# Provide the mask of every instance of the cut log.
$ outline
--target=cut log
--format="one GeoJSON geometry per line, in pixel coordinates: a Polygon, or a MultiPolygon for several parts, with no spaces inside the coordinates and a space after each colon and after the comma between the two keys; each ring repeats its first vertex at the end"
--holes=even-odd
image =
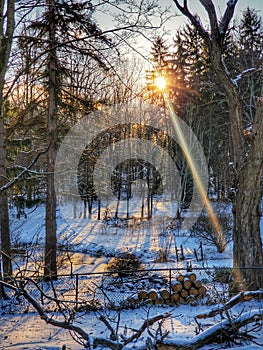
{"type": "Polygon", "coordinates": [[[182,282],[184,281],[184,275],[181,274],[177,276],[176,279],[177,281],[182,282]]]}
{"type": "Polygon", "coordinates": [[[177,293],[175,292],[171,294],[171,301],[174,302],[178,302],[180,298],[180,295],[177,293]]]}
{"type": "Polygon", "coordinates": [[[188,278],[191,282],[195,282],[197,277],[196,278],[196,274],[192,272],[191,273],[187,273],[185,276],[185,278],[188,278]]]}
{"type": "Polygon", "coordinates": [[[144,290],[143,290],[139,292],[138,295],[139,300],[143,300],[147,299],[148,295],[148,293],[144,290]]]}
{"type": "Polygon", "coordinates": [[[205,294],[207,290],[205,286],[200,286],[202,287],[198,288],[198,292],[200,295],[204,295],[205,294]]]}
{"type": "Polygon", "coordinates": [[[196,302],[196,298],[194,296],[190,295],[186,298],[186,302],[190,304],[194,302],[196,302]]]}
{"type": "Polygon", "coordinates": [[[163,304],[164,300],[164,299],[159,296],[155,302],[155,304],[163,304]]]}
{"type": "Polygon", "coordinates": [[[163,299],[165,300],[169,300],[170,298],[170,294],[168,290],[164,289],[162,289],[161,291],[160,289],[160,294],[163,299]]]}
{"type": "Polygon", "coordinates": [[[181,283],[178,281],[176,281],[172,283],[172,290],[175,292],[179,292],[181,291],[183,287],[181,283]]]}
{"type": "Polygon", "coordinates": [[[202,286],[202,282],[200,280],[196,280],[194,283],[195,288],[197,288],[197,289],[201,287],[202,286]]]}
{"type": "Polygon", "coordinates": [[[192,287],[189,291],[189,295],[195,296],[199,294],[199,291],[195,288],[192,287]]]}
{"type": "Polygon", "coordinates": [[[156,290],[153,289],[149,291],[148,294],[148,298],[153,301],[156,301],[158,298],[158,294],[156,290]]]}
{"type": "Polygon", "coordinates": [[[135,304],[137,302],[137,298],[135,296],[131,296],[128,300],[129,303],[131,304],[135,304]]]}
{"type": "Polygon", "coordinates": [[[192,282],[187,278],[185,278],[183,282],[183,288],[187,290],[191,290],[190,289],[192,286],[192,282]]]}
{"type": "Polygon", "coordinates": [[[189,294],[187,290],[183,289],[180,293],[181,297],[185,299],[186,298],[187,298],[189,294]]]}

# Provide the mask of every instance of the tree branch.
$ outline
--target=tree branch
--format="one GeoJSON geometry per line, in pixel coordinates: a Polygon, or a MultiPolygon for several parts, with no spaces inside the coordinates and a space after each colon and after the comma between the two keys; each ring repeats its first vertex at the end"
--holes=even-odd
{"type": "Polygon", "coordinates": [[[165,314],[161,314],[156,316],[149,319],[146,319],[143,324],[140,328],[141,329],[137,330],[135,334],[128,338],[124,341],[124,345],[126,345],[134,340],[139,338],[145,330],[160,320],[166,319],[167,318],[171,316],[171,314],[167,313],[165,314]]]}
{"type": "Polygon", "coordinates": [[[210,0],[200,0],[201,3],[205,9],[208,15],[210,23],[211,35],[213,41],[218,42],[220,37],[218,25],[218,21],[215,8],[213,2],[210,0]]]}
{"type": "Polygon", "coordinates": [[[184,5],[182,6],[179,2],[178,0],[173,0],[176,6],[180,11],[183,14],[191,21],[192,25],[196,28],[200,35],[205,41],[208,46],[210,47],[210,38],[208,32],[206,31],[197,17],[191,13],[188,7],[187,0],[184,0],[184,5]]]}
{"type": "Polygon", "coordinates": [[[263,289],[256,291],[250,291],[242,292],[238,294],[229,300],[227,303],[222,306],[215,309],[212,309],[210,312],[202,314],[197,315],[196,318],[200,319],[204,319],[216,316],[216,315],[221,314],[227,310],[228,310],[240,302],[248,301],[252,299],[262,299],[263,297],[263,289]]]}
{"type": "Polygon", "coordinates": [[[30,164],[30,165],[22,170],[18,175],[1,187],[0,188],[0,192],[2,192],[6,190],[19,180],[24,174],[28,172],[37,161],[41,155],[45,154],[47,151],[49,147],[48,148],[42,151],[40,151],[30,164]]]}
{"type": "Polygon", "coordinates": [[[229,0],[227,3],[227,9],[226,9],[221,21],[220,27],[219,28],[221,39],[221,41],[223,41],[225,37],[229,24],[233,16],[236,4],[237,4],[238,0],[229,0]]]}
{"type": "Polygon", "coordinates": [[[157,345],[158,350],[167,350],[171,349],[182,350],[194,350],[208,344],[214,343],[216,340],[221,341],[222,334],[225,334],[226,337],[231,337],[233,334],[233,330],[237,330],[245,326],[250,323],[257,322],[263,319],[263,310],[253,310],[243,314],[235,320],[224,320],[224,321],[214,325],[190,340],[187,339],[185,340],[167,339],[163,340],[162,344],[157,345]]]}

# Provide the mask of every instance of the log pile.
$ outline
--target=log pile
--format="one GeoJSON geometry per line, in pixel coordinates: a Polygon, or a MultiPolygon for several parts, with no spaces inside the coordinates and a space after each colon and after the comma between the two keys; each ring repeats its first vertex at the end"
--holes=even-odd
{"type": "Polygon", "coordinates": [[[155,304],[178,304],[191,303],[195,302],[200,299],[205,295],[207,291],[206,287],[202,284],[200,280],[197,280],[196,274],[191,272],[184,275],[181,274],[177,276],[176,280],[172,281],[170,287],[168,288],[144,290],[141,290],[138,294],[133,296],[129,299],[129,303],[132,304],[143,302],[155,304]]]}

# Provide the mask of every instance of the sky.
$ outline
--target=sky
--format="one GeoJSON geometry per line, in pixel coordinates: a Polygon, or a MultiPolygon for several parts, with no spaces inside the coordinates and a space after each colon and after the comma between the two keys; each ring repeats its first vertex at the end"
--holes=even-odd
{"type": "MultiPolygon", "coordinates": [[[[259,10],[259,14],[263,15],[263,1],[261,0],[249,0],[251,1],[243,0],[239,0],[237,4],[235,9],[235,13],[234,17],[237,18],[243,15],[242,14],[242,13],[248,6],[255,9],[259,10]]],[[[206,19],[207,21],[207,15],[206,17],[205,11],[199,0],[188,0],[188,6],[192,13],[197,13],[202,19],[206,19]]],[[[228,0],[213,0],[219,18],[221,13],[222,14],[223,14],[226,8],[226,3],[227,5],[228,0]]],[[[161,0],[160,2],[167,4],[168,6],[171,5],[171,12],[173,8],[178,14],[178,11],[173,1],[174,0],[161,0]]],[[[185,23],[186,21],[185,16],[181,15],[179,20],[178,25],[180,25],[179,22],[181,23],[185,23]]],[[[181,0],[181,4],[182,3],[184,2],[181,0]]]]}
{"type": "MultiPolygon", "coordinates": [[[[173,0],[159,0],[158,2],[161,6],[166,7],[170,7],[170,15],[178,15],[171,18],[159,32],[152,33],[146,33],[146,37],[137,37],[135,41],[131,45],[138,51],[139,55],[144,56],[144,57],[148,56],[151,49],[153,37],[158,34],[162,34],[164,31],[168,33],[166,36],[167,40],[171,39],[178,28],[186,23],[187,21],[186,17],[180,14],[175,5],[173,0]]],[[[239,0],[236,6],[234,18],[237,19],[241,17],[243,12],[248,6],[257,10],[259,14],[263,17],[263,0],[239,0]]],[[[99,14],[95,17],[99,25],[103,29],[111,29],[115,26],[109,13],[114,9],[109,7],[110,8],[106,8],[106,14],[99,14]]],[[[208,23],[208,19],[206,15],[205,11],[203,7],[198,0],[188,0],[188,6],[192,13],[195,14],[197,13],[201,18],[204,25],[208,23]]],[[[227,0],[214,0],[214,4],[219,18],[224,12],[226,8],[227,0]]],[[[181,0],[181,4],[183,1],[181,0]]]]}

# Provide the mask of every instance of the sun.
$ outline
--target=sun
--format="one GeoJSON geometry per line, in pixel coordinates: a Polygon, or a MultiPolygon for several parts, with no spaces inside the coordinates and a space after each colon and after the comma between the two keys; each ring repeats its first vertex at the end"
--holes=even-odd
{"type": "Polygon", "coordinates": [[[155,79],[155,84],[159,90],[163,90],[165,89],[167,84],[165,78],[162,76],[157,76],[155,79]]]}

